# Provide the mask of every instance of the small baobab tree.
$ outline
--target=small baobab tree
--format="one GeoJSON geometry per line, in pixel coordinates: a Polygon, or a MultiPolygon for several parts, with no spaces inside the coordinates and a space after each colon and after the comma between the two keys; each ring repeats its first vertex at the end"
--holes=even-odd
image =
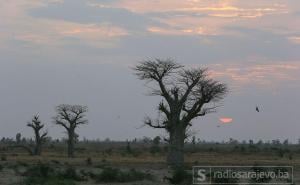
{"type": "Polygon", "coordinates": [[[45,142],[47,138],[47,131],[41,133],[41,131],[44,127],[44,123],[43,125],[40,120],[38,115],[35,115],[30,122],[27,123],[27,126],[32,128],[34,132],[35,136],[35,142],[34,147],[32,151],[32,154],[35,155],[41,155],[42,147],[42,146],[45,142]]]}
{"type": "Polygon", "coordinates": [[[156,59],[141,62],[135,66],[134,70],[139,79],[147,82],[154,82],[155,86],[152,88],[151,95],[162,96],[162,101],[158,104],[159,117],[154,120],[148,117],[145,118],[145,124],[151,127],[164,129],[168,132],[168,136],[167,140],[169,144],[167,159],[168,164],[175,168],[182,168],[184,161],[184,154],[183,150],[184,146],[184,141],[189,133],[189,129],[192,125],[192,120],[199,117],[215,111],[218,106],[216,103],[222,100],[227,92],[227,86],[224,84],[210,78],[206,69],[200,68],[187,69],[180,65],[169,59],[166,60],[156,59]]]}
{"type": "Polygon", "coordinates": [[[21,137],[22,137],[21,133],[17,133],[16,136],[16,143],[19,144],[21,143],[21,137]]]}
{"type": "Polygon", "coordinates": [[[68,147],[68,157],[74,157],[74,147],[76,139],[78,136],[75,131],[75,130],[79,125],[88,124],[88,120],[84,118],[86,117],[85,113],[87,112],[87,108],[86,106],[76,105],[72,105],[62,104],[56,107],[56,111],[57,115],[52,119],[54,119],[54,123],[63,127],[66,129],[68,137],[67,141],[68,147]]]}

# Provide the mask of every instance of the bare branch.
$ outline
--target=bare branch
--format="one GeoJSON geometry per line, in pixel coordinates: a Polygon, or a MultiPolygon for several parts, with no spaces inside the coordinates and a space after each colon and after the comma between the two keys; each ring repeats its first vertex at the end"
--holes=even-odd
{"type": "Polygon", "coordinates": [[[179,82],[181,82],[185,84],[186,88],[186,90],[183,95],[180,101],[180,104],[184,104],[195,86],[202,80],[206,77],[206,73],[207,69],[203,69],[200,68],[196,69],[184,70],[180,72],[180,77],[179,82]]]}
{"type": "Polygon", "coordinates": [[[154,60],[150,60],[144,61],[140,63],[134,68],[135,72],[139,79],[144,80],[151,81],[155,81],[157,82],[161,92],[160,95],[164,97],[169,103],[172,102],[172,98],[167,89],[166,86],[164,79],[179,69],[183,67],[169,59],[165,60],[156,59],[154,60]]]}
{"type": "Polygon", "coordinates": [[[162,123],[164,124],[159,123],[158,119],[155,124],[154,122],[153,124],[153,121],[148,117],[146,117],[144,121],[144,124],[149,126],[153,128],[166,128],[166,124],[162,123]]]}
{"type": "Polygon", "coordinates": [[[85,114],[88,110],[86,106],[76,105],[71,105],[63,104],[56,107],[57,116],[53,118],[55,124],[60,125],[67,129],[67,130],[72,129],[77,127],[77,125],[83,124],[87,124],[88,122],[88,120],[83,119],[85,116],[85,114]]]}
{"type": "Polygon", "coordinates": [[[159,105],[158,110],[164,113],[166,116],[167,117],[169,118],[170,116],[170,111],[167,107],[162,101],[159,105]]]}

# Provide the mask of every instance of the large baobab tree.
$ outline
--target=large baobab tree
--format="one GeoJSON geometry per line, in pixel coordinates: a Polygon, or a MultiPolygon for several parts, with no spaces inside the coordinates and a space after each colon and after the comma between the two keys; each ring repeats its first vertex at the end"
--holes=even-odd
{"type": "Polygon", "coordinates": [[[42,147],[43,143],[46,141],[47,133],[48,135],[47,131],[40,133],[41,129],[45,128],[44,127],[44,123],[43,125],[40,120],[38,115],[35,115],[30,122],[27,123],[27,126],[32,128],[34,132],[35,136],[35,145],[33,151],[32,149],[32,154],[35,155],[41,155],[42,147]]]}
{"type": "Polygon", "coordinates": [[[168,133],[169,150],[167,158],[168,164],[175,168],[182,168],[184,161],[184,154],[183,150],[184,146],[184,141],[188,134],[188,130],[192,125],[192,120],[199,117],[215,111],[217,107],[216,103],[223,99],[227,91],[227,86],[224,84],[210,78],[206,69],[200,68],[187,69],[180,65],[169,59],[166,60],[156,59],[144,61],[136,65],[134,69],[136,74],[140,80],[144,80],[147,82],[154,82],[155,86],[152,89],[151,94],[161,96],[162,100],[158,106],[158,109],[160,113],[158,118],[154,120],[148,117],[145,118],[145,124],[151,127],[165,129],[168,133]]]}
{"type": "Polygon", "coordinates": [[[75,129],[80,125],[87,124],[89,120],[85,119],[86,115],[84,114],[88,111],[86,106],[76,105],[72,105],[62,104],[56,107],[57,116],[54,119],[54,123],[63,127],[66,129],[68,136],[68,142],[67,140],[68,148],[68,157],[74,157],[74,146],[76,138],[77,133],[76,135],[75,129]]]}

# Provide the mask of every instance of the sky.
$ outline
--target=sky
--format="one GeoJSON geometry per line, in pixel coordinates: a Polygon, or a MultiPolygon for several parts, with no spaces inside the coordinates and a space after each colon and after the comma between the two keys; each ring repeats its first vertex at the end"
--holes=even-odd
{"type": "Polygon", "coordinates": [[[32,131],[26,127],[26,122],[31,120],[33,114],[39,114],[41,119],[46,125],[50,136],[54,138],[66,136],[64,130],[53,123],[52,118],[55,114],[55,106],[63,103],[86,105],[89,109],[87,116],[89,124],[80,127],[77,131],[81,138],[96,139],[110,138],[117,140],[132,139],[136,137],[166,136],[163,130],[142,127],[144,117],[148,115],[155,118],[157,114],[156,107],[161,98],[147,95],[150,85],[138,80],[131,68],[142,60],[158,58],[171,58],[189,68],[202,67],[208,68],[211,77],[229,85],[229,92],[216,113],[207,115],[194,120],[192,130],[197,138],[217,141],[228,140],[232,138],[242,141],[251,139],[258,140],[288,139],[295,142],[300,138],[299,108],[300,100],[300,1],[292,0],[109,0],[0,0],[0,137],[14,137],[19,131],[25,137],[32,137],[32,131]],[[259,113],[254,110],[257,105],[261,109],[259,113]]]}

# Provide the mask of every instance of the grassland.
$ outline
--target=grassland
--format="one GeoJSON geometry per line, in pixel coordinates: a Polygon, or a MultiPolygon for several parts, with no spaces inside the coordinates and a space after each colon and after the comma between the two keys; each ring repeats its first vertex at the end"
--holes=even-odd
{"type": "MultiPolygon", "coordinates": [[[[164,145],[159,145],[159,149],[156,153],[151,152],[151,144],[132,144],[129,152],[125,142],[124,143],[98,144],[78,144],[75,158],[67,158],[65,152],[63,145],[52,146],[47,146],[41,156],[31,156],[21,149],[6,149],[2,146],[0,165],[0,185],[21,185],[28,176],[28,170],[34,166],[42,164],[57,170],[65,177],[70,173],[72,178],[80,178],[74,183],[80,185],[105,184],[134,184],[138,185],[163,184],[171,184],[165,179],[171,175],[171,171],[168,167],[165,162],[166,151],[164,145]],[[111,182],[101,182],[99,175],[106,169],[117,169],[122,171],[123,179],[120,180],[116,179],[111,182]],[[131,175],[131,172],[139,178],[133,177],[131,182],[123,182],[125,177],[131,175]],[[140,178],[142,176],[146,178],[140,178]]],[[[221,166],[226,165],[269,165],[294,166],[294,180],[295,184],[300,184],[300,154],[298,145],[277,146],[269,145],[254,146],[246,145],[237,144],[233,145],[225,144],[203,144],[201,145],[187,145],[185,158],[187,170],[191,170],[193,165],[217,165],[221,166]]],[[[61,185],[71,184],[74,182],[67,182],[61,185]]],[[[106,173],[113,173],[111,170],[106,173]]]]}

